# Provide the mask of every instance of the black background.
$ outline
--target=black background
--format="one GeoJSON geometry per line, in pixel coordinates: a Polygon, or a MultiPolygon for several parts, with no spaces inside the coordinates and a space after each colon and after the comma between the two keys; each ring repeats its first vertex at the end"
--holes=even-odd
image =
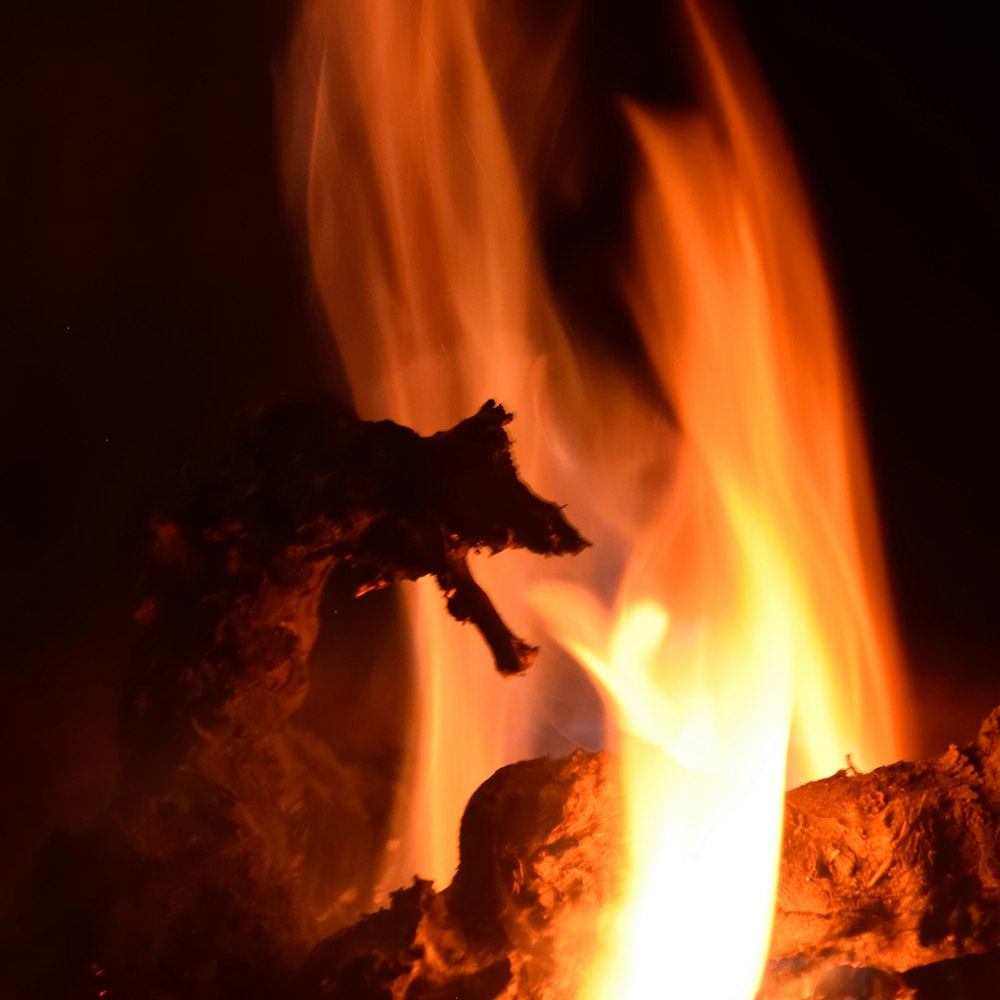
{"type": "MultiPolygon", "coordinates": [[[[235,413],[259,401],[332,384],[335,365],[294,228],[286,219],[276,161],[272,64],[284,47],[294,11],[276,2],[209,0],[155,6],[107,0],[78,4],[5,4],[2,30],[2,337],[0,341],[0,614],[3,767],[9,890],[47,830],[84,828],[108,794],[114,773],[117,699],[131,638],[134,573],[144,511],[176,481],[177,466],[208,449],[235,413]]],[[[961,740],[1000,697],[994,670],[1000,648],[998,379],[989,348],[996,335],[997,236],[1000,232],[995,65],[985,16],[972,3],[928,13],[906,3],[746,1],[736,10],[784,120],[815,204],[864,405],[892,581],[929,750],[941,739],[961,740]]],[[[663,63],[654,4],[589,3],[594,44],[623,84],[641,92],[663,63]]]]}

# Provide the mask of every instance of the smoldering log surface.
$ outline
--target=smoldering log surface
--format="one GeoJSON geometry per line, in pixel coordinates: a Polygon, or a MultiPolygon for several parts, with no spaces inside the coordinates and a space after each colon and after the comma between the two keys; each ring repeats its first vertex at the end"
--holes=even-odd
{"type": "Polygon", "coordinates": [[[191,485],[153,522],[145,597],[137,614],[146,631],[129,678],[121,713],[122,771],[112,809],[98,832],[50,844],[4,936],[18,956],[4,980],[5,995],[72,998],[98,995],[162,998],[287,997],[290,975],[322,934],[354,917],[384,832],[372,814],[387,813],[394,775],[357,760],[344,760],[292,718],[306,697],[321,594],[330,574],[355,594],[429,574],[437,578],[449,611],[480,629],[502,674],[520,673],[529,665],[534,648],[511,633],[468,569],[469,552],[522,547],[545,556],[575,553],[586,544],[556,506],[536,496],[518,477],[505,427],[512,417],[493,401],[451,429],[426,438],[392,422],[365,423],[327,401],[281,404],[252,418],[235,434],[228,452],[191,477],[191,485]]]}
{"type": "Polygon", "coordinates": [[[938,759],[922,762],[901,762],[863,775],[846,770],[788,793],[779,888],[767,984],[773,997],[802,997],[801,983],[816,978],[826,965],[879,968],[900,974],[919,997],[977,996],[962,976],[981,976],[984,958],[962,962],[970,956],[996,956],[1000,941],[1000,708],[985,721],[975,742],[962,749],[953,746],[938,759]]]}
{"type": "Polygon", "coordinates": [[[577,1000],[581,987],[580,974],[601,943],[601,917],[622,889],[622,804],[610,757],[578,751],[569,758],[528,760],[500,769],[474,793],[463,816],[460,835],[460,863],[451,885],[437,894],[429,882],[416,879],[411,887],[394,893],[390,907],[374,914],[318,945],[304,966],[295,994],[303,997],[342,1000],[443,1000],[458,997],[464,1000],[577,1000]]]}
{"type": "MultiPolygon", "coordinates": [[[[996,997],[1000,971],[1000,708],[984,724],[975,743],[926,762],[902,762],[864,774],[848,770],[788,792],[774,935],[759,1000],[952,1000],[996,997]]],[[[462,823],[461,864],[452,885],[436,895],[425,881],[395,895],[392,906],[318,945],[306,964],[300,988],[303,997],[361,1000],[460,997],[464,1000],[576,1000],[582,966],[599,945],[600,906],[615,899],[621,884],[621,797],[612,760],[580,752],[565,761],[529,761],[501,770],[473,795],[462,823]],[[555,943],[568,927],[567,945],[555,943]]],[[[664,996],[670,996],[669,969],[664,969],[664,996]]]]}

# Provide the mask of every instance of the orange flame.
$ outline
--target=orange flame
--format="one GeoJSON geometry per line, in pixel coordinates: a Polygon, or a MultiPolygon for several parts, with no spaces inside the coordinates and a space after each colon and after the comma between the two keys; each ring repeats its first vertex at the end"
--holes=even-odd
{"type": "MultiPolygon", "coordinates": [[[[533,611],[600,684],[622,742],[634,868],[651,887],[609,918],[624,950],[593,972],[587,996],[645,997],[657,993],[645,977],[646,954],[669,973],[679,995],[752,997],[766,953],[787,764],[799,780],[831,772],[852,752],[858,762],[883,763],[898,751],[898,670],[855,403],[838,351],[834,314],[809,217],[790,157],[752,69],[736,40],[689,4],[687,12],[705,80],[705,111],[667,116],[630,104],[623,107],[645,169],[634,197],[635,251],[622,280],[658,382],[678,419],[674,428],[608,359],[595,360],[569,341],[545,282],[529,208],[540,178],[526,174],[518,132],[503,115],[474,0],[346,3],[312,0],[294,53],[289,148],[311,151],[305,171],[289,166],[292,190],[306,190],[309,240],[316,278],[362,416],[394,418],[426,432],[451,424],[494,395],[517,412],[518,456],[525,478],[544,494],[568,502],[569,514],[595,543],[594,553],[563,565],[505,555],[476,569],[517,630],[531,635],[533,611]],[[698,952],[698,939],[732,949],[724,963],[698,952]]],[[[459,815],[472,789],[499,765],[530,752],[549,691],[544,656],[526,680],[503,682],[488,669],[486,651],[442,615],[440,594],[418,586],[409,602],[418,685],[409,795],[401,805],[400,851],[386,881],[400,884],[415,871],[440,879],[450,874],[459,815]]],[[[539,117],[551,127],[569,77],[556,44],[533,76],[539,117]]]]}
{"type": "Polygon", "coordinates": [[[595,973],[587,996],[641,998],[656,994],[666,968],[678,996],[754,997],[766,957],[779,853],[786,758],[802,779],[835,771],[849,750],[869,764],[891,760],[899,747],[893,715],[896,652],[878,562],[871,502],[855,405],[838,353],[833,309],[795,171],[757,82],[734,40],[712,32],[696,5],[687,7],[709,94],[706,114],[666,117],[626,108],[646,166],[636,205],[637,252],[628,284],[649,357],[678,417],[682,435],[673,481],[654,517],[636,528],[613,619],[567,583],[535,588],[536,599],[554,630],[601,682],[625,739],[623,749],[634,885],[612,931],[616,944],[595,973]],[[725,961],[717,960],[718,941],[726,941],[725,961]]]}
{"type": "MultiPolygon", "coordinates": [[[[494,396],[517,414],[518,460],[524,477],[543,495],[558,496],[551,471],[559,465],[546,450],[535,407],[547,365],[571,373],[569,348],[538,277],[542,272],[506,131],[477,38],[474,3],[374,0],[361,4],[317,1],[307,8],[295,54],[289,148],[311,150],[303,179],[301,165],[291,164],[292,190],[306,189],[309,244],[317,280],[361,416],[396,419],[426,434],[454,424],[494,396]]],[[[446,881],[457,863],[457,830],[463,807],[478,784],[496,768],[534,752],[535,708],[546,700],[544,671],[507,683],[494,675],[480,639],[447,619],[433,581],[423,580],[408,595],[417,701],[396,854],[384,878],[388,888],[409,880],[414,872],[446,881]]],[[[531,635],[521,591],[538,570],[512,552],[475,570],[517,633],[531,635]]]]}

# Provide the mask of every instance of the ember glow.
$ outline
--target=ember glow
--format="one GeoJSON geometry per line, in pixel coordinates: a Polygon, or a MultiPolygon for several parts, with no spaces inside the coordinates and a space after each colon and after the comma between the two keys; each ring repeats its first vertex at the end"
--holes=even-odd
{"type": "MultiPolygon", "coordinates": [[[[634,245],[620,277],[661,392],[677,419],[607,358],[584,350],[563,328],[545,279],[530,209],[540,180],[520,143],[556,128],[571,77],[557,37],[530,69],[539,120],[520,127],[506,118],[491,36],[472,1],[347,4],[316,0],[308,9],[291,65],[289,149],[309,149],[308,163],[288,164],[291,190],[305,190],[311,260],[362,417],[400,420],[425,433],[453,424],[493,396],[515,411],[521,471],[544,495],[558,498],[594,544],[593,553],[559,565],[507,556],[473,567],[518,632],[537,636],[539,621],[590,673],[607,697],[611,739],[621,748],[628,801],[634,890],[619,912],[599,915],[616,947],[586,976],[586,998],[658,996],[666,969],[675,995],[738,1000],[753,997],[767,951],[787,769],[797,782],[837,771],[849,752],[861,767],[887,762],[899,752],[897,666],[854,398],[839,355],[834,311],[799,182],[777,124],[738,40],[688,5],[690,39],[702,69],[703,107],[669,112],[621,102],[643,167],[632,193],[634,245]]],[[[453,868],[458,818],[472,790],[499,765],[535,752],[533,718],[548,697],[544,656],[525,679],[505,683],[493,674],[475,636],[446,620],[434,585],[426,581],[409,600],[418,694],[407,794],[400,806],[399,849],[385,879],[390,887],[418,874],[446,880],[453,868]]]]}

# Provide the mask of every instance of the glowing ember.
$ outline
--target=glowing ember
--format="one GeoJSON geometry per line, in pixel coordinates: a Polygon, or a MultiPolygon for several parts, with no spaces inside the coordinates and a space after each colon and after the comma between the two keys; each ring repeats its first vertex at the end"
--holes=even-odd
{"type": "MultiPolygon", "coordinates": [[[[664,115],[630,104],[623,108],[645,166],[634,198],[634,252],[622,281],[661,390],[660,402],[640,393],[613,363],[571,347],[545,283],[528,207],[540,182],[518,142],[555,129],[569,75],[558,44],[539,61],[535,77],[538,121],[519,131],[502,116],[488,38],[472,1],[350,4],[314,0],[303,23],[293,96],[310,153],[306,172],[310,244],[317,278],[362,416],[393,418],[427,432],[453,423],[493,395],[515,410],[523,473],[545,494],[569,500],[570,513],[595,543],[594,556],[571,565],[535,565],[508,558],[478,568],[503,610],[526,617],[525,592],[551,631],[601,684],[620,740],[628,792],[634,897],[608,919],[616,949],[594,972],[588,997],[658,995],[666,969],[676,995],[738,1000],[754,995],[767,948],[787,763],[800,780],[832,772],[850,751],[861,764],[883,763],[899,750],[890,711],[897,669],[854,401],[839,358],[833,311],[804,201],[780,134],[740,46],[689,6],[690,28],[704,73],[705,112],[664,115]],[[668,399],[677,425],[663,418],[668,399]]],[[[453,867],[457,820],[472,789],[500,764],[535,751],[532,714],[547,697],[544,662],[523,682],[503,684],[485,665],[486,653],[440,614],[440,595],[424,587],[410,601],[419,692],[410,786],[390,885],[419,873],[444,879],[453,867]]]]}

